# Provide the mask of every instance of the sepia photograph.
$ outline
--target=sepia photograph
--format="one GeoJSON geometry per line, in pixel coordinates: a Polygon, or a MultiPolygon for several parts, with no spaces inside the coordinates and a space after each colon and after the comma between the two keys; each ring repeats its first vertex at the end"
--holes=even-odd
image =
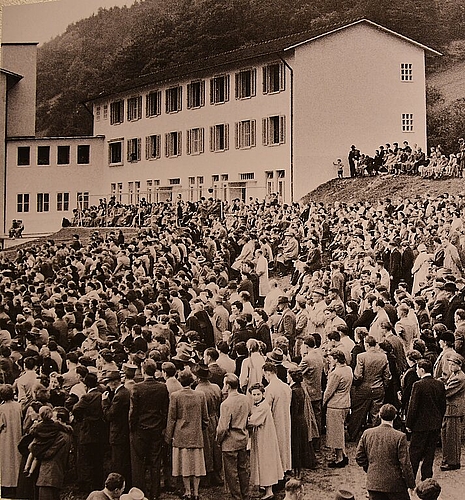
{"type": "Polygon", "coordinates": [[[418,500],[464,500],[461,462],[465,426],[465,4],[459,0],[147,0],[0,0],[0,498],[23,500],[418,500]]]}

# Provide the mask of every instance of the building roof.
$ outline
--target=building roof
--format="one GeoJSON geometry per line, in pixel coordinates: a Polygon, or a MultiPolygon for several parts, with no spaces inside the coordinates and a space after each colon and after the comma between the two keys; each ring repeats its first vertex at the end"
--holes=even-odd
{"type": "Polygon", "coordinates": [[[18,74],[2,68],[0,68],[0,73],[5,75],[6,77],[7,87],[7,91],[8,91],[16,85],[23,77],[22,75],[18,74]]]}
{"type": "Polygon", "coordinates": [[[215,71],[219,73],[226,67],[234,63],[244,62],[268,56],[282,56],[297,47],[359,24],[365,23],[374,28],[399,38],[420,48],[434,55],[442,55],[441,53],[420,43],[382,26],[367,19],[359,19],[334,25],[319,27],[274,39],[247,45],[225,52],[190,62],[176,65],[172,65],[158,71],[132,78],[109,90],[104,90],[98,95],[91,98],[86,102],[91,102],[118,93],[136,89],[150,85],[167,83],[174,80],[178,80],[183,77],[196,77],[207,71],[215,71]]]}

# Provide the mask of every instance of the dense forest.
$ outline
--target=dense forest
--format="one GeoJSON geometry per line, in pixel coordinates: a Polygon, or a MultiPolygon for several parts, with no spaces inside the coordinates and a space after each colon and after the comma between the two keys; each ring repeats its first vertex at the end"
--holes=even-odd
{"type": "MultiPolygon", "coordinates": [[[[343,3],[338,0],[194,0],[139,0],[131,7],[100,9],[97,14],[69,26],[65,32],[39,48],[37,110],[37,133],[41,136],[90,134],[92,130],[90,114],[81,103],[87,99],[126,80],[177,64],[194,60],[264,40],[365,17],[441,51],[447,54],[451,43],[465,38],[465,3],[460,0],[347,0],[343,3]]],[[[436,115],[442,112],[440,95],[433,89],[429,105],[436,115]]],[[[446,58],[440,64],[448,64],[452,58],[446,58]]],[[[437,116],[434,123],[441,124],[441,118],[437,116]]],[[[465,132],[465,109],[463,124],[465,132]]]]}

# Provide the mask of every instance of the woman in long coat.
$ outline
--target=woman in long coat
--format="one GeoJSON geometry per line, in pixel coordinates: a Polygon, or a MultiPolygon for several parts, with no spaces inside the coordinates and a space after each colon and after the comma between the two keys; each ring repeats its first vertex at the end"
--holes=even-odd
{"type": "Polygon", "coordinates": [[[188,500],[198,500],[200,477],[206,475],[206,470],[204,456],[204,447],[203,430],[207,428],[209,422],[207,404],[205,394],[200,391],[194,391],[190,387],[194,381],[193,376],[190,371],[185,370],[179,374],[178,379],[184,389],[173,392],[170,397],[167,426],[165,433],[165,439],[168,444],[172,444],[173,448],[172,452],[173,476],[182,476],[185,491],[183,499],[188,500]],[[191,486],[193,490],[193,497],[191,493],[191,486]]]}
{"type": "Polygon", "coordinates": [[[273,497],[272,486],[284,477],[284,473],[281,462],[277,436],[274,422],[270,407],[264,396],[264,387],[260,384],[256,384],[248,388],[254,402],[251,413],[248,420],[248,426],[251,432],[250,468],[251,474],[251,483],[265,488],[265,492],[262,500],[270,499],[273,497]]]}
{"type": "Polygon", "coordinates": [[[323,406],[327,406],[326,429],[326,445],[334,450],[336,459],[327,465],[331,468],[340,468],[348,465],[348,458],[345,453],[345,421],[350,408],[350,394],[353,378],[353,374],[351,368],[346,365],[346,360],[345,355],[341,350],[333,349],[329,354],[329,359],[331,368],[328,375],[327,386],[323,398],[323,406]]]}
{"type": "Polygon", "coordinates": [[[21,455],[18,450],[18,445],[22,436],[21,420],[22,416],[21,404],[15,401],[13,387],[8,384],[0,385],[0,474],[1,486],[4,488],[17,488],[21,462],[21,455]]]}
{"type": "Polygon", "coordinates": [[[415,260],[411,271],[413,276],[413,281],[412,296],[415,296],[420,289],[420,283],[426,282],[426,277],[429,272],[430,265],[433,259],[433,255],[428,253],[425,244],[420,244],[417,249],[418,249],[419,253],[415,260]]]}

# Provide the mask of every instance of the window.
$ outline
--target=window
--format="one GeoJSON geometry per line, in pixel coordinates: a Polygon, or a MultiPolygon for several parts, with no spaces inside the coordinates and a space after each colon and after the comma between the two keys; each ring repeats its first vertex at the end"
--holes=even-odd
{"type": "Polygon", "coordinates": [[[89,192],[78,192],[77,195],[77,205],[80,210],[87,209],[89,208],[89,192]]]}
{"type": "Polygon", "coordinates": [[[118,164],[122,164],[123,154],[123,144],[122,140],[117,140],[119,141],[114,141],[109,143],[109,164],[113,165],[118,164]]]}
{"type": "Polygon", "coordinates": [[[195,183],[195,177],[189,177],[188,180],[189,185],[194,185],[195,183]]]}
{"type": "Polygon", "coordinates": [[[165,134],[165,156],[170,157],[181,156],[181,137],[182,135],[180,131],[176,131],[165,134]]]}
{"type": "Polygon", "coordinates": [[[204,177],[202,176],[198,176],[197,179],[197,184],[200,185],[204,184],[204,177]]]}
{"type": "Polygon", "coordinates": [[[19,146],[17,149],[17,165],[20,166],[25,166],[30,165],[30,147],[28,146],[19,146]]]}
{"type": "Polygon", "coordinates": [[[256,145],[256,120],[245,120],[240,122],[236,123],[236,131],[235,135],[236,149],[250,148],[256,145]]]}
{"type": "Polygon", "coordinates": [[[69,209],[69,201],[70,197],[69,196],[69,192],[65,192],[63,193],[57,193],[57,211],[68,211],[69,209]]]}
{"type": "Polygon", "coordinates": [[[100,121],[101,117],[101,106],[96,106],[96,111],[95,115],[96,121],[100,121]]]}
{"type": "Polygon", "coordinates": [[[154,135],[146,137],[146,159],[157,159],[161,157],[161,135],[154,135]]]}
{"type": "Polygon", "coordinates": [[[127,100],[127,117],[128,121],[133,121],[141,119],[142,115],[142,96],[138,96],[136,97],[132,97],[127,100]]]}
{"type": "Polygon", "coordinates": [[[120,100],[122,101],[116,101],[111,103],[110,106],[110,123],[111,125],[123,123],[124,117],[124,101],[120,100]]]}
{"type": "Polygon", "coordinates": [[[274,145],[285,144],[285,116],[272,116],[263,119],[263,131],[263,145],[267,146],[274,145]]]}
{"type": "Polygon", "coordinates": [[[217,76],[210,80],[210,104],[220,104],[229,101],[229,75],[223,75],[221,76],[217,76]]]}
{"type": "Polygon", "coordinates": [[[140,199],[140,181],[136,181],[134,182],[135,188],[135,202],[136,204],[139,203],[140,199]]]}
{"type": "Polygon", "coordinates": [[[200,154],[204,152],[204,128],[194,128],[187,131],[187,154],[190,155],[200,154]]]}
{"type": "Polygon", "coordinates": [[[80,164],[89,164],[90,162],[90,145],[78,145],[77,148],[77,163],[80,164]]]}
{"type": "Polygon", "coordinates": [[[253,180],[255,179],[253,171],[252,173],[243,173],[239,174],[240,180],[244,181],[245,180],[253,180]]]}
{"type": "Polygon", "coordinates": [[[187,105],[188,109],[197,108],[201,107],[205,105],[205,83],[206,82],[202,81],[191,82],[191,83],[187,85],[187,105]]]}
{"type": "Polygon", "coordinates": [[[20,213],[29,212],[30,199],[30,195],[27,193],[23,193],[25,194],[17,194],[17,212],[20,213]]]}
{"type": "Polygon", "coordinates": [[[111,183],[111,198],[115,198],[116,200],[116,183],[111,183]]]}
{"type": "Polygon", "coordinates": [[[127,142],[127,161],[130,162],[136,162],[141,160],[141,139],[139,138],[134,138],[132,139],[128,139],[127,142]]]}
{"type": "Polygon", "coordinates": [[[173,178],[169,179],[169,184],[172,185],[180,185],[180,178],[173,178]]]}
{"type": "Polygon", "coordinates": [[[128,198],[129,204],[133,204],[134,202],[134,183],[132,182],[128,182],[128,198]]]}
{"type": "Polygon", "coordinates": [[[50,201],[49,197],[49,193],[37,193],[37,212],[48,212],[49,210],[50,201]]]}
{"type": "Polygon", "coordinates": [[[280,63],[272,64],[263,67],[263,92],[264,94],[280,92],[285,90],[285,75],[284,64],[280,63]]]}
{"type": "Polygon", "coordinates": [[[116,194],[117,200],[118,202],[122,202],[123,184],[124,183],[117,183],[117,189],[116,194]]]}
{"type": "Polygon", "coordinates": [[[147,202],[149,203],[156,202],[156,190],[155,186],[159,185],[159,180],[147,180],[147,202]]]}
{"type": "Polygon", "coordinates": [[[219,175],[214,175],[216,174],[212,175],[212,182],[219,182],[219,175]]]}
{"type": "Polygon", "coordinates": [[[146,99],[146,117],[157,116],[161,114],[161,91],[154,91],[147,94],[146,99]]]}
{"type": "Polygon", "coordinates": [[[229,124],[217,124],[217,125],[210,127],[210,150],[215,152],[229,150],[229,124]]]}
{"type": "Polygon", "coordinates": [[[401,63],[400,73],[401,79],[401,81],[405,82],[409,82],[413,81],[413,67],[412,63],[401,63]]]}
{"type": "Polygon", "coordinates": [[[38,146],[37,151],[37,165],[50,165],[50,146],[38,146]]]}
{"type": "Polygon", "coordinates": [[[252,97],[256,95],[256,69],[252,69],[248,70],[245,70],[235,74],[235,95],[236,99],[244,99],[252,97]]]}
{"type": "Polygon", "coordinates": [[[182,110],[182,87],[178,86],[179,87],[174,87],[166,90],[166,113],[172,113],[177,112],[182,110]]]}
{"type": "Polygon", "coordinates": [[[57,164],[61,165],[65,165],[70,163],[70,146],[58,146],[57,149],[57,164]]]}
{"type": "Polygon", "coordinates": [[[227,174],[222,174],[221,176],[221,180],[224,181],[228,181],[229,177],[229,175],[227,174]]]}
{"type": "Polygon", "coordinates": [[[103,120],[107,120],[108,118],[108,106],[106,103],[103,107],[103,120]]]}
{"type": "Polygon", "coordinates": [[[402,132],[413,132],[413,114],[411,113],[402,113],[402,132]]]}

